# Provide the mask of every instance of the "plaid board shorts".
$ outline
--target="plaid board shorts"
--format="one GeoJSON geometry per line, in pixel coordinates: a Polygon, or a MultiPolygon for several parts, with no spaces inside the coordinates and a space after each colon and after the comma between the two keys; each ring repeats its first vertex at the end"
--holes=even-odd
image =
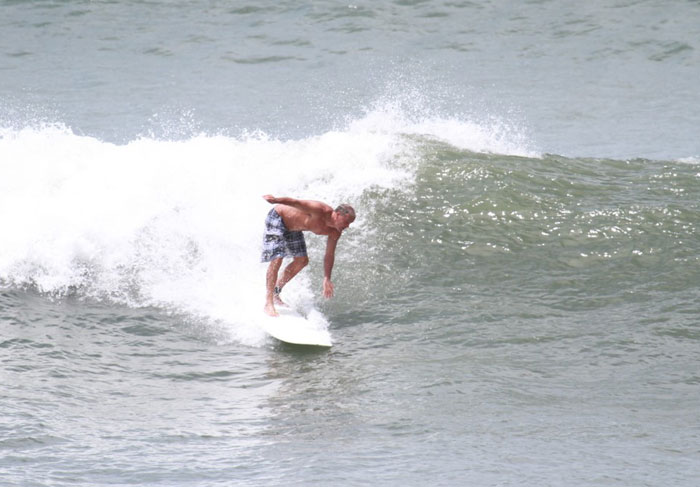
{"type": "Polygon", "coordinates": [[[300,257],[307,256],[307,250],[304,237],[302,231],[289,231],[280,216],[273,207],[268,214],[265,221],[265,232],[263,236],[262,251],[261,262],[269,262],[278,258],[291,257],[300,257]]]}

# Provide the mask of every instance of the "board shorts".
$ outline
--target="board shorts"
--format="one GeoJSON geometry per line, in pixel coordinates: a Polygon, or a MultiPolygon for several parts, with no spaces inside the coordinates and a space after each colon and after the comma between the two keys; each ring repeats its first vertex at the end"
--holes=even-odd
{"type": "Polygon", "coordinates": [[[287,257],[303,257],[307,256],[307,250],[304,236],[302,231],[289,231],[277,211],[273,207],[268,214],[265,221],[265,231],[263,237],[261,262],[269,262],[276,259],[287,257]]]}

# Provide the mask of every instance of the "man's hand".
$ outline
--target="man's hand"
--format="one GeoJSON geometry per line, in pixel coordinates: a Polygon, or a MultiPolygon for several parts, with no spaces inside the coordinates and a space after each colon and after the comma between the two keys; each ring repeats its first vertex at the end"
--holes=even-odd
{"type": "Polygon", "coordinates": [[[332,282],[331,282],[329,278],[324,278],[323,285],[323,293],[325,298],[332,298],[334,295],[334,286],[332,282]]]}
{"type": "Polygon", "coordinates": [[[275,203],[277,202],[277,198],[272,195],[264,195],[263,198],[270,203],[274,204],[275,203]]]}

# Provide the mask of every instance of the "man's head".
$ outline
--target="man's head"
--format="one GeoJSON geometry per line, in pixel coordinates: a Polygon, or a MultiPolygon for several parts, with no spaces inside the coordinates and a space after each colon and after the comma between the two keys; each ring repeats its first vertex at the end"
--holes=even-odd
{"type": "Polygon", "coordinates": [[[336,224],[336,228],[341,231],[348,227],[355,219],[356,216],[353,207],[348,204],[341,204],[335,209],[334,214],[334,221],[336,224]]]}

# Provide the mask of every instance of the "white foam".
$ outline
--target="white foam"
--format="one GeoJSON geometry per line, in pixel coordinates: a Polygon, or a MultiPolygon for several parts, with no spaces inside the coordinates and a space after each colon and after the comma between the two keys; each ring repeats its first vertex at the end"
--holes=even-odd
{"type": "Polygon", "coordinates": [[[700,165],[700,156],[694,156],[692,157],[686,157],[677,159],[678,162],[693,165],[700,165]]]}
{"type": "MultiPolygon", "coordinates": [[[[0,131],[0,224],[4,232],[0,244],[0,281],[7,285],[34,286],[42,292],[59,295],[71,292],[134,306],[157,306],[230,324],[234,338],[247,343],[260,343],[260,333],[247,326],[250,317],[262,313],[265,267],[258,262],[263,220],[270,206],[260,196],[270,193],[336,202],[347,201],[356,204],[364,190],[371,185],[390,186],[407,174],[390,166],[397,142],[387,135],[347,131],[332,132],[301,140],[284,141],[267,138],[264,134],[236,137],[202,135],[183,141],[140,139],[122,146],[75,134],[64,126],[0,131]]],[[[299,294],[311,295],[309,280],[298,280],[299,294]]]]}

